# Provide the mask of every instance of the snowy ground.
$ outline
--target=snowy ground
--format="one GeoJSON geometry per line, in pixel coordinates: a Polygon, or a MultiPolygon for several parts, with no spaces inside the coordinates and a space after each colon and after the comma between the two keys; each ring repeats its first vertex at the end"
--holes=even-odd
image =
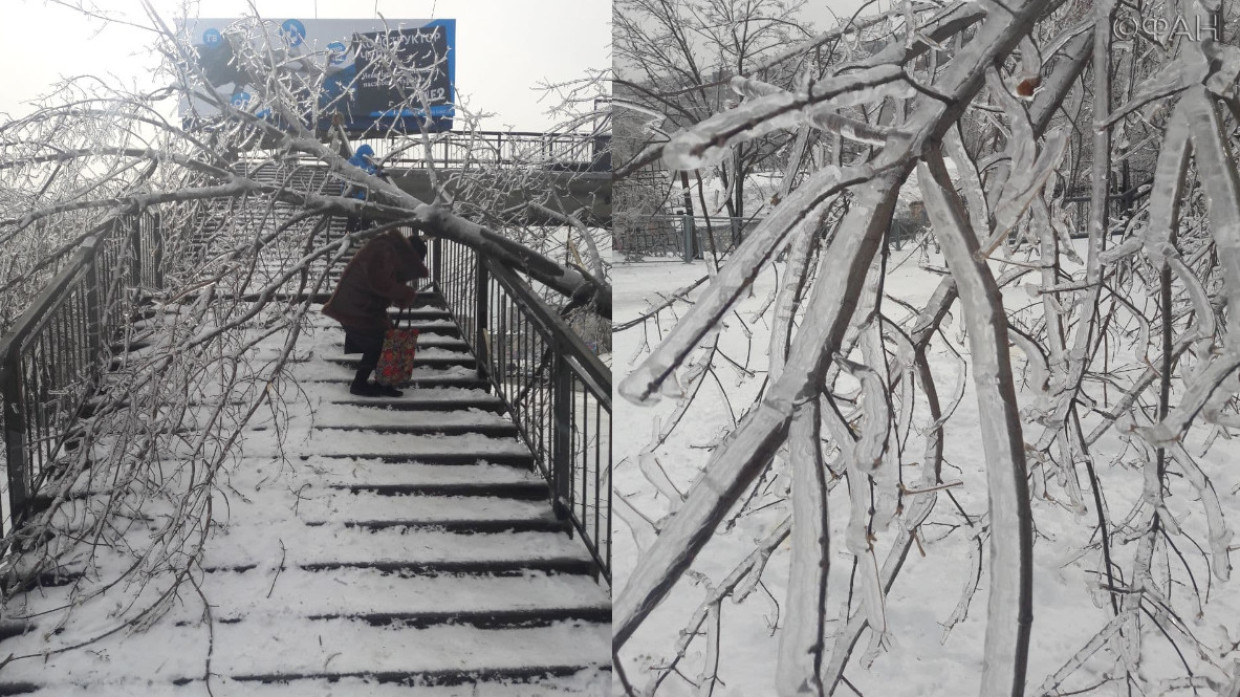
{"type": "MultiPolygon", "coordinates": [[[[944,402],[950,401],[963,380],[963,400],[946,427],[943,479],[963,482],[952,491],[971,522],[941,495],[886,600],[890,647],[874,652],[872,665],[862,659],[874,634],[863,634],[844,675],[852,685],[841,685],[834,694],[899,697],[978,694],[988,580],[985,570],[966,616],[947,634],[944,627],[957,608],[967,582],[978,575],[976,523],[986,509],[985,475],[971,375],[963,375],[951,351],[965,352],[967,345],[956,320],[932,345],[929,358],[944,402]]],[[[768,320],[751,318],[777,282],[769,268],[758,277],[753,294],[742,301],[736,315],[747,323],[752,339],[733,321],[720,346],[740,368],[716,359],[719,381],[705,379],[694,407],[661,446],[651,449],[651,440],[675,412],[674,398],[644,408],[617,399],[617,418],[630,436],[616,440],[614,490],[644,516],[655,521],[668,513],[670,487],[686,492],[707,461],[716,442],[758,392],[767,367],[768,320]]],[[[1112,619],[1111,605],[1092,570],[1101,568],[1092,506],[1072,506],[1051,486],[1048,496],[1035,501],[1034,617],[1027,693],[1031,695],[1112,619]]],[[[679,635],[712,586],[722,581],[789,513],[782,476],[768,480],[746,514],[708,544],[689,572],[626,645],[620,659],[629,678],[639,693],[674,656],[679,635]]],[[[758,587],[740,605],[726,600],[721,613],[720,682],[712,694],[726,697],[774,694],[773,678],[789,563],[787,540],[774,552],[758,587]]],[[[1183,549],[1206,601],[1197,613],[1179,560],[1161,558],[1156,564],[1182,581],[1172,599],[1196,635],[1213,645],[1230,646],[1240,638],[1240,581],[1210,579],[1196,550],[1183,549]]],[[[707,274],[706,263],[654,262],[614,266],[615,322],[619,326],[707,274]]],[[[855,613],[858,601],[849,589],[854,560],[840,539],[848,517],[847,486],[836,486],[830,498],[832,553],[828,598],[827,647],[831,645],[850,604],[855,613]]],[[[1113,432],[1099,441],[1097,467],[1112,519],[1121,521],[1141,495],[1141,477],[1124,442],[1113,432]]],[[[617,383],[645,356],[688,305],[680,303],[670,312],[613,336],[617,383]]],[[[941,277],[919,266],[915,251],[894,252],[885,293],[921,308],[941,277]]],[[[1228,465],[1238,450],[1222,441],[1200,460],[1214,483],[1229,521],[1240,521],[1239,471],[1228,465]]],[[[659,695],[690,695],[708,659],[706,638],[698,636],[658,690],[659,695]]],[[[617,515],[615,526],[615,588],[619,594],[650,532],[632,529],[617,515]]],[[[1140,658],[1143,674],[1174,677],[1187,674],[1171,644],[1147,636],[1140,658]]],[[[1170,499],[1182,529],[1205,540],[1205,516],[1192,488],[1175,481],[1170,499]]],[[[1236,656],[1184,651],[1194,673],[1222,677],[1236,656]]],[[[1081,689],[1098,682],[1115,658],[1093,661],[1066,682],[1063,690],[1081,689]]],[[[1130,569],[1137,542],[1113,541],[1116,566],[1130,569]]],[[[883,563],[896,528],[877,534],[877,562],[883,563]]],[[[905,482],[918,475],[919,450],[904,457],[905,482]]],[[[1022,289],[1005,290],[1005,303],[1023,306],[1033,302],[1022,289]]],[[[1025,422],[1025,441],[1036,440],[1043,427],[1025,422]]],[[[941,257],[930,255],[930,266],[943,266],[941,257]]],[[[884,311],[900,312],[891,302],[884,311]]],[[[1197,454],[1201,443],[1188,444],[1197,454]]]]}

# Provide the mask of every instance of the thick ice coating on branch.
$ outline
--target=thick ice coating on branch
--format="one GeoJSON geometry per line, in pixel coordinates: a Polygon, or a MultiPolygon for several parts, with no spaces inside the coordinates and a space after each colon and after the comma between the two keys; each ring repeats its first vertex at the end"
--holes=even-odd
{"type": "Polygon", "coordinates": [[[823,214],[833,195],[847,184],[866,177],[869,167],[842,169],[829,167],[814,174],[754,230],[731,257],[705,293],[681,320],[658,348],[619,385],[620,395],[640,404],[658,393],[660,384],[679,366],[698,344],[699,338],[712,329],[754,279],[760,269],[791,232],[804,222],[814,221],[823,214]]]}
{"type": "Polygon", "coordinates": [[[881,131],[847,120],[837,122],[821,117],[831,109],[875,102],[888,97],[899,99],[911,97],[914,92],[900,66],[884,65],[819,80],[802,93],[775,90],[766,84],[744,78],[733,81],[733,88],[750,98],[735,109],[717,114],[674,136],[664,148],[664,160],[671,169],[692,170],[708,166],[721,160],[731,147],[778,130],[791,129],[804,122],[820,128],[836,123],[861,139],[874,140],[881,131]]]}

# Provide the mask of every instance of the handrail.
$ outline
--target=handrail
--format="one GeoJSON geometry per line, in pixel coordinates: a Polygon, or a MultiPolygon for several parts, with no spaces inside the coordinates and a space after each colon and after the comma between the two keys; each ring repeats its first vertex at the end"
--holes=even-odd
{"type": "MultiPolygon", "coordinates": [[[[598,169],[603,155],[610,147],[609,136],[592,134],[558,133],[475,132],[466,134],[441,135],[431,141],[431,150],[434,164],[443,169],[484,165],[524,165],[539,164],[549,167],[573,167],[586,170],[598,169]]],[[[390,166],[418,165],[426,159],[420,136],[411,136],[400,139],[370,138],[362,141],[370,144],[380,159],[386,159],[390,166]]]]}
{"type": "Polygon", "coordinates": [[[461,244],[437,238],[432,242],[432,280],[477,358],[480,376],[488,379],[504,403],[535,458],[539,470],[549,484],[557,516],[569,520],[594,558],[596,571],[611,583],[611,375],[607,367],[592,353],[572,328],[513,271],[461,244]]]}
{"type": "Polygon", "coordinates": [[[611,376],[610,371],[597,356],[593,354],[580,337],[557,313],[553,312],[546,302],[536,295],[527,283],[521,279],[511,270],[499,264],[494,259],[484,258],[488,273],[505,286],[518,300],[523,310],[529,313],[549,331],[559,334],[561,341],[565,342],[565,349],[571,359],[576,361],[584,377],[592,381],[593,385],[606,394],[607,406],[611,406],[611,376]]]}
{"type": "MultiPolygon", "coordinates": [[[[536,165],[553,170],[562,169],[602,173],[610,171],[611,135],[607,133],[585,132],[551,133],[490,131],[430,133],[432,165],[444,169],[456,169],[480,166],[511,165],[536,165]]],[[[370,145],[377,159],[392,169],[422,168],[427,158],[421,133],[386,136],[379,135],[349,140],[350,151],[363,143],[370,145]]],[[[264,154],[256,159],[267,159],[264,154]]]]}
{"type": "Polygon", "coordinates": [[[30,504],[55,467],[66,431],[100,380],[106,358],[105,345],[132,310],[137,298],[128,298],[124,289],[162,286],[161,259],[162,242],[157,213],[119,215],[101,224],[99,232],[87,239],[0,341],[0,392],[2,396],[7,478],[10,491],[7,500],[0,499],[0,535],[17,528],[30,512],[30,504]]]}

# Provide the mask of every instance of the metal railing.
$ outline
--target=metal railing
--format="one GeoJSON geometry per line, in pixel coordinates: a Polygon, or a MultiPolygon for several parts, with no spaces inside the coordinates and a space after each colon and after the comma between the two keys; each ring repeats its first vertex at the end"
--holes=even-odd
{"type": "Polygon", "coordinates": [[[477,356],[480,376],[488,379],[508,408],[551,491],[557,516],[568,518],[594,558],[599,573],[611,583],[611,373],[558,314],[541,299],[527,283],[510,270],[489,259],[479,257],[473,248],[438,238],[432,242],[431,271],[435,286],[477,356]]]}
{"type": "Polygon", "coordinates": [[[161,260],[162,246],[158,214],[116,216],[102,224],[99,232],[86,240],[23,314],[0,344],[0,394],[2,398],[8,498],[0,497],[0,534],[7,534],[28,516],[30,505],[71,443],[67,439],[70,427],[93,392],[106,365],[109,343],[141,302],[141,287],[156,288],[162,284],[161,260]]]}
{"type": "Polygon", "coordinates": [[[715,252],[722,255],[734,248],[760,222],[761,218],[710,217],[661,214],[635,217],[617,222],[615,249],[631,258],[668,258],[689,262],[695,259],[710,258],[712,253],[712,239],[715,252]]]}
{"type": "MultiPolygon", "coordinates": [[[[502,165],[521,165],[575,171],[610,172],[610,135],[588,133],[488,132],[488,131],[457,133],[446,132],[427,136],[430,142],[430,159],[435,167],[445,169],[464,169],[502,165]]],[[[353,148],[366,144],[370,145],[378,159],[383,160],[389,168],[424,168],[428,157],[421,134],[365,138],[350,141],[353,148]]]]}
{"type": "MultiPolygon", "coordinates": [[[[1152,182],[1145,182],[1134,186],[1125,191],[1109,193],[1107,199],[1112,210],[1121,214],[1112,218],[1109,235],[1123,234],[1128,219],[1136,205],[1152,192],[1152,182]]],[[[1090,215],[1091,199],[1087,192],[1071,196],[1065,196],[1062,200],[1064,207],[1072,210],[1070,217],[1073,226],[1069,237],[1078,238],[1089,237],[1088,224],[1090,215]]]]}

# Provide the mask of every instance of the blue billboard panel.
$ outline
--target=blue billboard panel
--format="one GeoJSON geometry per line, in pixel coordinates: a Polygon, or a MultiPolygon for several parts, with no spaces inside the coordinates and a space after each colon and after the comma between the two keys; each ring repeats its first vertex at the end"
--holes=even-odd
{"type": "MultiPolygon", "coordinates": [[[[219,100],[277,122],[292,109],[306,125],[323,129],[337,119],[353,134],[393,130],[406,132],[451,130],[453,124],[455,85],[455,19],[422,20],[286,19],[265,23],[261,28],[252,20],[200,19],[187,21],[182,30],[195,48],[200,78],[219,100]],[[261,68],[265,74],[254,75],[256,68],[248,66],[245,55],[270,57],[283,84],[292,86],[293,103],[273,110],[272,96],[264,93],[272,68],[261,68]]],[[[221,118],[220,111],[209,99],[193,97],[182,102],[182,118],[188,126],[211,124],[221,118]]]]}

